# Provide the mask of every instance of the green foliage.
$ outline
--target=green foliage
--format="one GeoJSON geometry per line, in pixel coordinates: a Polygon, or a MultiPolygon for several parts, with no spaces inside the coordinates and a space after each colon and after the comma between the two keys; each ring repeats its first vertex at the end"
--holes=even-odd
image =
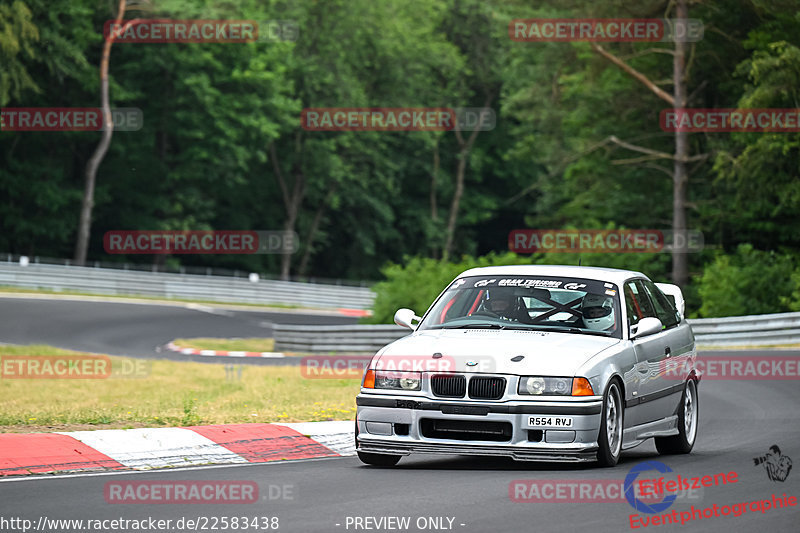
{"type": "Polygon", "coordinates": [[[35,54],[32,44],[39,39],[39,33],[37,27],[33,24],[31,10],[20,0],[15,0],[10,4],[0,4],[0,62],[4,66],[0,72],[0,108],[8,103],[12,96],[17,100],[25,90],[41,91],[26,69],[23,60],[34,58],[35,54]]]}
{"type": "Polygon", "coordinates": [[[800,270],[795,270],[796,257],[790,255],[756,250],[749,244],[742,244],[731,255],[719,254],[696,280],[702,301],[700,317],[716,317],[750,315],[785,312],[798,309],[800,300],[800,270]]]}
{"type": "MultiPolygon", "coordinates": [[[[669,228],[672,220],[671,161],[632,152],[609,142],[610,136],[660,152],[674,151],[674,136],[658,127],[658,112],[668,105],[585,43],[519,43],[508,39],[508,22],[519,17],[672,17],[675,5],[663,0],[596,2],[581,0],[504,1],[244,0],[238,2],[159,0],[151,12],[130,11],[125,18],[292,20],[300,27],[297,41],[226,44],[114,44],[110,62],[111,106],[141,108],[145,125],[139,132],[117,132],[98,172],[90,260],[143,261],[143,256],[106,256],[101,234],[112,229],[282,229],[287,222],[287,207],[273,167],[276,162],[299,197],[296,224],[301,250],[292,260],[290,273],[326,278],[377,279],[383,274],[375,321],[390,321],[396,307],[408,306],[421,313],[452,278],[470,266],[515,262],[595,265],[638,270],[659,281],[668,281],[671,268],[668,254],[546,254],[520,258],[506,253],[508,231],[521,228],[669,228]],[[482,107],[488,94],[497,116],[496,129],[478,134],[469,156],[454,241],[456,263],[439,263],[459,158],[457,136],[452,132],[311,132],[300,128],[300,110],[309,107],[482,107]]],[[[688,224],[705,235],[706,251],[689,257],[692,275],[701,280],[705,267],[757,276],[757,271],[722,262],[720,251],[745,243],[796,257],[800,250],[796,232],[800,224],[800,136],[796,133],[697,134],[690,136],[691,154],[710,154],[690,167],[688,224]]],[[[719,0],[691,4],[689,16],[705,22],[705,39],[690,46],[687,82],[691,107],[796,107],[800,97],[800,26],[795,0],[719,0]]],[[[92,0],[5,0],[0,7],[0,106],[87,107],[99,105],[98,67],[103,41],[101,30],[117,4],[92,0]]],[[[0,133],[0,252],[63,257],[71,256],[86,164],[99,139],[99,132],[0,133]]],[[[603,47],[670,92],[671,43],[605,43],[603,47]]],[[[157,257],[170,265],[219,266],[276,274],[281,259],[273,254],[157,257]]],[[[784,309],[800,304],[790,287],[777,284],[784,309]]],[[[684,287],[690,313],[701,309],[697,286],[684,287]]],[[[702,312],[717,313],[718,303],[709,303],[702,312]]]]}

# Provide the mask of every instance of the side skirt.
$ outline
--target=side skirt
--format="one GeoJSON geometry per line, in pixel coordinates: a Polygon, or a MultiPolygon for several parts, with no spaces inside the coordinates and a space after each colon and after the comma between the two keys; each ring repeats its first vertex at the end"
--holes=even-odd
{"type": "Polygon", "coordinates": [[[677,435],[679,432],[677,425],[679,420],[676,414],[659,420],[624,429],[622,449],[624,450],[632,448],[639,445],[647,439],[654,437],[663,437],[677,435]]]}

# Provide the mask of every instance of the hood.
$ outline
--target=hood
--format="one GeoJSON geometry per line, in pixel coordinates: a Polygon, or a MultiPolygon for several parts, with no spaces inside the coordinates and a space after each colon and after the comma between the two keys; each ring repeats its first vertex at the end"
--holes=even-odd
{"type": "Polygon", "coordinates": [[[525,375],[574,376],[583,363],[600,352],[620,342],[619,339],[584,334],[517,330],[425,330],[400,339],[386,346],[372,361],[372,367],[392,369],[493,373],[525,375]],[[431,357],[437,352],[443,356],[437,359],[431,357]]]}

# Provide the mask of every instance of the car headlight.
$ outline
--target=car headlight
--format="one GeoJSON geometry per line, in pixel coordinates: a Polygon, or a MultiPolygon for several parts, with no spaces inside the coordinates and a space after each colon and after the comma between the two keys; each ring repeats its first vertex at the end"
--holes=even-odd
{"type": "Polygon", "coordinates": [[[572,378],[556,377],[522,376],[520,380],[518,388],[518,393],[524,395],[570,395],[572,391],[572,378]]]}
{"type": "Polygon", "coordinates": [[[421,389],[421,372],[382,371],[376,370],[374,373],[374,388],[379,389],[391,389],[400,390],[417,391],[421,389]]]}

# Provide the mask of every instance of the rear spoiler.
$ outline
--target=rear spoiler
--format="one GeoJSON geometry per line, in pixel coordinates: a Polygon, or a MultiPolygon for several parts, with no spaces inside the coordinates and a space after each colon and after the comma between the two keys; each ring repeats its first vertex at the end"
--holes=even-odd
{"type": "Polygon", "coordinates": [[[667,297],[672,303],[681,315],[683,319],[685,315],[685,301],[681,290],[679,286],[673,284],[661,283],[654,283],[667,297]]]}

